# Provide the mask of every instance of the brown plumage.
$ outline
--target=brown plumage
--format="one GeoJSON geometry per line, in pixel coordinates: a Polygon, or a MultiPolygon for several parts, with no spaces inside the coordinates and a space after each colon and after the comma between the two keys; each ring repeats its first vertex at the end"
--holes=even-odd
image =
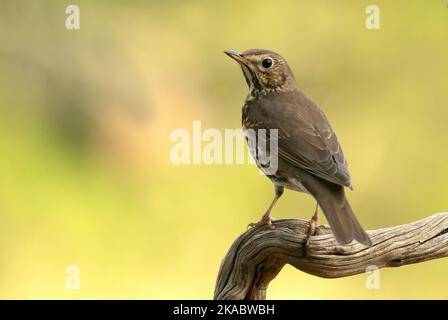
{"type": "MultiPolygon", "coordinates": [[[[352,188],[350,175],[347,166],[340,144],[324,113],[302,92],[298,89],[292,72],[285,60],[279,55],[271,51],[258,49],[253,49],[240,53],[233,51],[226,51],[227,55],[238,61],[242,69],[250,90],[243,107],[242,125],[244,129],[261,130],[278,129],[278,170],[273,174],[267,175],[274,184],[276,193],[275,197],[267,211],[259,222],[251,225],[256,226],[267,224],[273,227],[270,216],[270,211],[282,194],[285,187],[294,190],[309,193],[314,197],[326,216],[337,240],[342,244],[347,244],[355,240],[366,245],[371,245],[370,239],[357,220],[345,196],[344,187],[352,188]]],[[[311,235],[317,221],[317,209],[311,221],[311,235]]],[[[261,166],[255,154],[256,163],[261,166]]]]}

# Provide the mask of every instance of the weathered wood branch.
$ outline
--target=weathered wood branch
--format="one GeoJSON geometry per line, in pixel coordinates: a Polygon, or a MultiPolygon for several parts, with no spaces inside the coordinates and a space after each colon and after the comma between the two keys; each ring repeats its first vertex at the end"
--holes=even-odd
{"type": "Polygon", "coordinates": [[[319,226],[316,235],[311,237],[309,245],[305,247],[304,243],[309,226],[309,221],[294,219],[283,219],[275,221],[276,229],[269,229],[267,226],[248,230],[237,238],[226,255],[221,265],[215,288],[214,299],[248,299],[261,300],[266,298],[266,291],[270,281],[274,279],[286,263],[300,270],[313,275],[325,278],[335,278],[349,276],[365,272],[367,267],[372,265],[379,268],[394,267],[421,262],[448,256],[448,213],[439,213],[424,219],[404,225],[369,231],[373,245],[368,248],[356,242],[346,246],[339,245],[333,236],[328,226],[319,226]]]}

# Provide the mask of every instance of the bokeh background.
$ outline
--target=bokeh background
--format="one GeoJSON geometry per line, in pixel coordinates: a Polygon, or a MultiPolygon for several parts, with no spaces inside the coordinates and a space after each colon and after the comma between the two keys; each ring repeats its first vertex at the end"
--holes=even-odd
{"type": "MultiPolygon", "coordinates": [[[[191,129],[193,120],[201,120],[204,128],[240,128],[241,107],[248,90],[239,67],[221,52],[226,49],[268,48],[279,52],[289,61],[301,88],[327,112],[347,155],[355,189],[348,197],[364,227],[371,229],[406,223],[448,209],[448,94],[448,9],[445,1],[374,1],[381,9],[381,30],[368,31],[365,27],[367,1],[140,1],[29,1],[2,1],[0,23],[0,299],[53,298],[111,298],[188,299],[211,298],[220,262],[233,240],[264,212],[273,195],[272,184],[251,165],[173,165],[170,161],[170,133],[177,128],[191,129]],[[65,27],[65,7],[77,3],[81,12],[81,30],[68,31],[65,27]],[[82,283],[78,291],[65,288],[67,265],[79,265],[82,283]]],[[[365,286],[366,274],[335,280],[320,279],[286,267],[269,287],[268,299],[448,298],[446,273],[448,260],[440,260],[381,271],[381,290],[368,290],[365,286]]],[[[310,218],[315,204],[309,196],[289,191],[274,209],[273,216],[310,218]]]]}

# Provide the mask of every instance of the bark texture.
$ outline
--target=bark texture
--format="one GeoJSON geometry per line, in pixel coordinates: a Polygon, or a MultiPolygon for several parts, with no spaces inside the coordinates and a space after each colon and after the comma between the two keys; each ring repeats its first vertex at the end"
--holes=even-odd
{"type": "Polygon", "coordinates": [[[214,298],[219,300],[226,299],[238,300],[245,299],[262,300],[266,299],[266,291],[270,282],[276,277],[285,264],[289,264],[302,271],[313,275],[325,278],[335,278],[349,276],[365,272],[369,266],[375,266],[379,268],[394,267],[421,262],[448,256],[448,213],[439,213],[424,219],[407,224],[388,228],[368,231],[372,241],[372,246],[368,248],[356,242],[346,246],[339,245],[334,238],[328,226],[319,226],[315,236],[311,237],[308,247],[304,245],[310,221],[295,219],[281,219],[274,222],[276,229],[270,229],[266,226],[247,230],[237,238],[226,255],[221,265],[215,288],[214,298]]]}

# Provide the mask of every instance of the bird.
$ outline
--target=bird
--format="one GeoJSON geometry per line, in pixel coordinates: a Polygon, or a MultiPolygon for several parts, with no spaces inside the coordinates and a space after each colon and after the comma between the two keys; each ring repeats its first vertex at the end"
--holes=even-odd
{"type": "MultiPolygon", "coordinates": [[[[286,189],[307,193],[316,200],[316,205],[307,236],[307,244],[310,237],[315,234],[318,223],[318,209],[321,208],[330,225],[333,234],[340,245],[348,245],[354,240],[366,246],[371,246],[371,240],[355,216],[345,194],[345,187],[353,190],[350,173],[339,141],[326,116],[320,108],[299,89],[291,68],[280,54],[264,49],[250,49],[241,53],[233,50],[227,50],[223,52],[239,63],[248,86],[249,90],[242,109],[242,125],[244,133],[248,130],[270,132],[277,129],[277,147],[276,154],[278,163],[276,171],[265,174],[274,184],[275,195],[267,210],[258,222],[249,224],[249,228],[267,225],[271,228],[276,228],[270,215],[271,211],[286,189]]],[[[258,167],[263,171],[263,164],[257,158],[257,148],[249,148],[258,167]]],[[[266,134],[267,145],[272,136],[266,134]]]]}

